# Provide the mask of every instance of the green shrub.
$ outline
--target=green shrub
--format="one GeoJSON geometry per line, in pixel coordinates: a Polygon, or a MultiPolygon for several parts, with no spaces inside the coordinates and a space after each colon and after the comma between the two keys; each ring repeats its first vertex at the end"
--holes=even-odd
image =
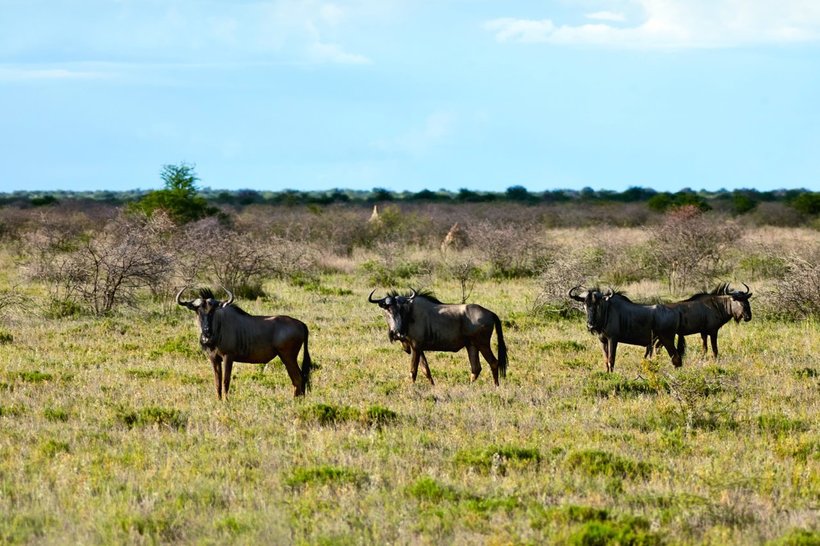
{"type": "Polygon", "coordinates": [[[537,448],[522,448],[514,446],[491,446],[486,448],[457,451],[454,461],[458,466],[463,466],[481,471],[499,470],[503,472],[508,468],[524,468],[538,465],[543,458],[537,448]]]}
{"type": "Polygon", "coordinates": [[[665,388],[665,384],[656,384],[645,379],[628,379],[616,373],[610,373],[598,371],[591,374],[584,386],[584,390],[585,394],[596,397],[603,398],[614,396],[621,396],[625,397],[643,395],[653,395],[658,394],[658,388],[665,388]]]}
{"type": "Polygon", "coordinates": [[[44,417],[48,420],[54,422],[67,422],[69,419],[69,415],[67,411],[59,408],[46,407],[43,412],[44,417]]]}
{"type": "Polygon", "coordinates": [[[625,479],[648,478],[652,470],[652,466],[642,461],[635,461],[601,450],[583,450],[571,452],[566,459],[566,465],[572,470],[578,470],[589,476],[604,476],[625,479]]]}
{"type": "Polygon", "coordinates": [[[757,426],[761,432],[769,433],[776,435],[787,434],[795,432],[806,432],[809,428],[808,423],[799,419],[793,419],[781,414],[764,414],[757,417],[756,422],[757,426]]]}
{"type": "Polygon", "coordinates": [[[364,412],[363,417],[365,423],[371,426],[381,427],[394,422],[399,418],[398,414],[390,409],[376,405],[369,408],[364,412]]]}
{"type": "Polygon", "coordinates": [[[663,539],[658,535],[649,531],[649,522],[641,518],[630,518],[616,522],[608,521],[591,521],[586,523],[569,537],[566,543],[569,546],[608,546],[612,545],[627,546],[656,546],[664,544],[663,539]]]}
{"type": "Polygon", "coordinates": [[[31,383],[38,383],[47,381],[51,381],[54,377],[52,374],[36,370],[34,371],[22,371],[17,373],[17,376],[21,381],[31,383]]]}
{"type": "Polygon", "coordinates": [[[68,453],[70,450],[70,445],[66,442],[56,440],[52,439],[48,439],[40,445],[40,450],[47,458],[52,458],[60,453],[68,453]]]}
{"type": "Polygon", "coordinates": [[[439,503],[445,500],[450,501],[457,501],[460,496],[458,492],[450,486],[440,484],[432,478],[428,477],[422,477],[406,488],[406,492],[411,496],[424,501],[435,503],[439,503]]]}
{"type": "Polygon", "coordinates": [[[2,330],[0,330],[0,345],[7,344],[9,344],[13,342],[13,335],[9,332],[2,330]]]}
{"type": "Polygon", "coordinates": [[[158,369],[149,369],[145,370],[141,369],[130,369],[126,370],[126,374],[131,377],[138,379],[167,379],[171,374],[170,370],[162,368],[158,369]]]}
{"type": "Polygon", "coordinates": [[[346,468],[329,466],[328,465],[308,468],[296,468],[284,482],[289,486],[295,488],[301,487],[312,484],[329,485],[337,485],[350,484],[358,486],[367,481],[367,475],[360,471],[346,468]]]}
{"type": "Polygon", "coordinates": [[[360,419],[360,412],[355,408],[344,406],[335,406],[321,403],[299,408],[299,417],[304,421],[311,422],[315,422],[323,426],[336,424],[349,421],[354,421],[360,419]]]}
{"type": "Polygon", "coordinates": [[[44,317],[48,319],[77,318],[88,314],[88,310],[78,303],[72,300],[66,299],[50,299],[46,307],[44,313],[44,317]]]}
{"type": "Polygon", "coordinates": [[[137,426],[152,426],[154,425],[168,427],[174,429],[184,429],[187,425],[187,416],[178,410],[152,406],[136,410],[130,410],[121,408],[116,411],[116,419],[130,428],[137,426]]]}
{"type": "Polygon", "coordinates": [[[820,546],[820,532],[801,529],[793,529],[785,535],[779,538],[766,543],[767,546],[820,546]]]}

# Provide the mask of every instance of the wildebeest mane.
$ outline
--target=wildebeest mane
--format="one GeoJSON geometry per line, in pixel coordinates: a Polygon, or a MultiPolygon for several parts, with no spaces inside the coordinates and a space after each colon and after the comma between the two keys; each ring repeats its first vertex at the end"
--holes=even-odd
{"type": "Polygon", "coordinates": [[[682,301],[684,302],[693,301],[698,299],[704,296],[717,295],[725,295],[727,290],[729,286],[729,283],[720,283],[715,289],[710,292],[701,292],[694,295],[682,301]]]}
{"type": "MultiPolygon", "coordinates": [[[[612,289],[612,296],[619,296],[626,301],[632,303],[632,301],[626,296],[624,292],[620,290],[612,289]]],[[[598,292],[602,294],[606,293],[604,288],[603,290],[600,286],[597,286],[587,289],[591,292],[598,292]]],[[[609,288],[605,289],[609,291],[609,288]]]]}
{"type": "MultiPolygon", "coordinates": [[[[211,299],[216,299],[211,289],[209,288],[201,288],[199,291],[199,297],[204,300],[211,299]]],[[[230,307],[242,315],[251,316],[250,314],[235,304],[233,302],[230,307]]]]}
{"type": "MultiPolygon", "coordinates": [[[[434,294],[432,290],[416,290],[416,297],[420,297],[424,298],[433,303],[439,304],[443,304],[434,294]]],[[[409,297],[405,294],[400,294],[397,290],[393,289],[387,293],[387,297],[409,297]]]]}

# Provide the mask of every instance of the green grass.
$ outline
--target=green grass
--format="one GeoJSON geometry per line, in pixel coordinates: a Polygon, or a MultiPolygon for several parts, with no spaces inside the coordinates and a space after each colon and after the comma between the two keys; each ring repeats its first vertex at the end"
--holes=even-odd
{"type": "MultiPolygon", "coordinates": [[[[478,281],[471,298],[501,316],[510,358],[507,378],[495,389],[487,364],[476,383],[470,383],[467,353],[426,353],[437,384],[409,380],[409,356],[388,340],[382,311],[367,302],[369,273],[350,266],[349,273],[325,274],[317,281],[270,280],[264,283],[265,298],[238,301],[247,312],[285,314],[304,320],[310,327],[310,352],[316,363],[312,391],[303,399],[293,399],[290,381],[278,358],[262,374],[258,365],[235,363],[229,400],[216,401],[211,367],[198,345],[196,328],[188,311],[147,296],[109,317],[48,318],[34,312],[2,326],[14,340],[1,346],[0,368],[0,543],[7,544],[593,544],[810,544],[818,537],[816,500],[820,494],[820,407],[817,403],[816,355],[820,353],[818,324],[771,322],[757,316],[749,323],[727,324],[721,332],[721,358],[702,357],[692,341],[683,369],[674,369],[664,354],[645,364],[642,347],[619,346],[616,373],[604,373],[599,341],[587,332],[582,317],[549,321],[531,313],[537,280],[478,281]]],[[[431,286],[444,301],[460,299],[458,283],[436,278],[431,286]]],[[[388,272],[413,286],[413,267],[388,272]]],[[[25,287],[46,306],[43,287],[25,287]]],[[[422,263],[411,255],[406,264],[422,263]]]]}

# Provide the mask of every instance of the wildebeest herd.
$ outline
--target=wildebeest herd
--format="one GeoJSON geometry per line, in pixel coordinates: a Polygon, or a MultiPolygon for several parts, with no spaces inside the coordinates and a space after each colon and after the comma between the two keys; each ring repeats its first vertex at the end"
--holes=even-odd
{"type": "MultiPolygon", "coordinates": [[[[681,367],[686,346],[685,335],[701,334],[705,354],[709,336],[714,357],[718,356],[717,340],[718,330],[732,318],[737,322],[751,320],[750,289],[744,282],[745,291],[731,290],[727,282],[710,292],[700,293],[677,303],[646,305],[634,303],[622,293],[609,289],[573,287],[568,293],[569,298],[583,303],[589,332],[597,335],[601,343],[607,371],[614,371],[618,343],[644,346],[646,358],[663,345],[675,367],[681,367]]],[[[266,364],[278,356],[284,363],[294,388],[294,396],[304,395],[309,388],[312,363],[308,347],[309,330],[306,324],[289,316],[257,316],[249,314],[234,304],[234,295],[226,289],[228,300],[218,301],[210,289],[201,289],[197,298],[191,301],[181,300],[184,288],[176,294],[176,303],[195,312],[200,332],[199,344],[207,355],[213,367],[217,398],[227,397],[234,362],[266,364]],[[297,365],[300,350],[303,354],[302,366],[297,365]]],[[[404,351],[411,355],[411,380],[416,381],[419,364],[430,383],[434,384],[425,351],[457,352],[466,347],[471,369],[471,381],[475,381],[482,370],[479,353],[490,366],[495,386],[506,374],[508,361],[501,320],[494,312],[475,304],[444,304],[431,293],[412,290],[407,296],[393,290],[380,299],[373,299],[374,289],[368,297],[368,302],[378,305],[387,317],[389,341],[400,341],[404,351]],[[493,354],[490,341],[494,329],[496,333],[498,357],[493,354]]]]}

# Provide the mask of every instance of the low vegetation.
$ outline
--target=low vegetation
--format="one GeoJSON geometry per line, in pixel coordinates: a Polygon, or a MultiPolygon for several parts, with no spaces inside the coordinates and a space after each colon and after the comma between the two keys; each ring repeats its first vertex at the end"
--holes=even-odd
{"type": "Polygon", "coordinates": [[[812,226],[811,200],[803,198],[796,227],[751,222],[748,215],[776,214],[769,205],[792,207],[781,201],[710,200],[707,212],[693,197],[658,198],[651,209],[644,201],[606,203],[585,193],[564,201],[515,189],[492,203],[468,193],[443,200],[432,194],[408,203],[394,197],[379,203],[380,225],[370,223],[373,201],[305,203],[300,196],[228,195],[209,202],[223,213],[177,224],[155,211],[138,219],[111,204],[78,204],[62,195],[41,204],[12,202],[0,212],[0,374],[0,543],[163,544],[215,543],[324,544],[816,544],[820,538],[820,408],[817,403],[819,342],[817,273],[820,239],[812,226]],[[673,369],[664,353],[643,361],[643,347],[619,346],[617,372],[605,374],[600,346],[565,293],[574,283],[612,285],[640,301],[669,301],[727,280],[747,283],[753,291],[753,321],[723,327],[720,360],[700,354],[700,339],[691,336],[683,368],[673,369]],[[197,345],[198,333],[189,314],[172,302],[176,287],[209,285],[216,290],[220,281],[246,285],[238,303],[251,314],[290,314],[309,324],[314,387],[303,400],[295,400],[283,364],[235,364],[229,400],[215,400],[211,367],[197,345]],[[500,315],[511,361],[506,379],[495,389],[487,370],[470,385],[466,354],[428,353],[437,385],[410,381],[408,355],[387,340],[385,319],[366,300],[371,289],[431,288],[443,301],[482,303],[500,315]],[[694,217],[705,230],[724,230],[700,268],[676,272],[659,268],[653,254],[663,222],[687,222],[694,217]],[[137,243],[159,267],[101,260],[105,272],[133,272],[128,284],[113,291],[53,265],[91,263],[80,259],[137,243]],[[243,265],[235,271],[218,264],[221,240],[243,265]],[[113,229],[139,220],[143,230],[113,229]],[[616,217],[630,206],[635,222],[616,217]]]}

